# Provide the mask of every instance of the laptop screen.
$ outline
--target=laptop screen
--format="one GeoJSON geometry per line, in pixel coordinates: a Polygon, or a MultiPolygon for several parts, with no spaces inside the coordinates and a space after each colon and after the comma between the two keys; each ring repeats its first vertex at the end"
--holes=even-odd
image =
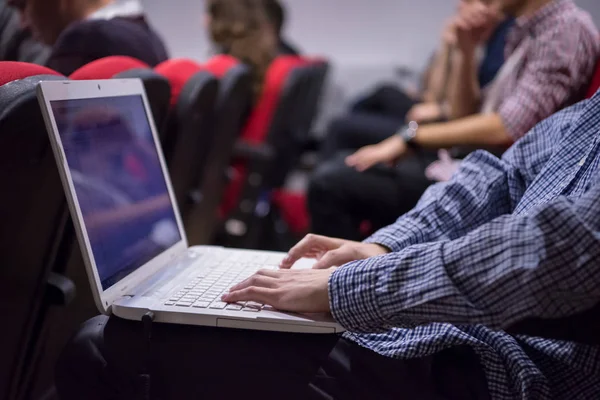
{"type": "Polygon", "coordinates": [[[126,96],[54,101],[50,102],[62,142],[84,223],[103,290],[107,289],[167,249],[182,240],[146,112],[142,97],[138,95],[126,96]]]}

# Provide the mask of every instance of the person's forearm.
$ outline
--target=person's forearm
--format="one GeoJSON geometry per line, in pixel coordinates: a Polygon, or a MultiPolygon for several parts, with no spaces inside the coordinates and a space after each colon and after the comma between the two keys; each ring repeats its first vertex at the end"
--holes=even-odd
{"type": "Polygon", "coordinates": [[[511,145],[512,139],[506,130],[503,122],[500,116],[496,114],[478,114],[473,116],[463,118],[453,121],[442,123],[424,125],[418,128],[414,141],[420,146],[427,148],[447,148],[455,146],[478,146],[483,147],[488,146],[511,145]]]}
{"type": "Polygon", "coordinates": [[[441,48],[437,52],[433,61],[427,72],[422,99],[425,102],[438,102],[442,101],[446,91],[448,78],[449,78],[448,74],[451,49],[449,45],[445,43],[443,43],[441,48]]]}
{"type": "Polygon", "coordinates": [[[507,215],[493,221],[459,240],[418,245],[401,252],[349,264],[333,273],[330,282],[330,299],[333,314],[343,325],[353,330],[374,330],[388,326],[401,326],[432,323],[481,324],[494,329],[503,329],[525,319],[532,318],[550,319],[570,316],[591,308],[600,301],[600,184],[575,203],[563,196],[527,215],[507,215]],[[351,304],[355,311],[355,316],[347,306],[351,304]]]}
{"type": "Polygon", "coordinates": [[[425,193],[413,211],[402,216],[393,224],[378,231],[364,242],[380,244],[393,251],[400,251],[411,245],[439,240],[447,240],[456,238],[498,216],[511,211],[510,189],[508,185],[508,178],[514,178],[518,173],[511,166],[488,153],[478,152],[465,159],[460,169],[450,182],[432,186],[425,193]]]}
{"type": "Polygon", "coordinates": [[[450,114],[449,119],[456,119],[468,116],[477,112],[479,108],[481,96],[477,75],[477,68],[474,54],[466,54],[457,50],[452,53],[447,95],[448,109],[450,114]]]}

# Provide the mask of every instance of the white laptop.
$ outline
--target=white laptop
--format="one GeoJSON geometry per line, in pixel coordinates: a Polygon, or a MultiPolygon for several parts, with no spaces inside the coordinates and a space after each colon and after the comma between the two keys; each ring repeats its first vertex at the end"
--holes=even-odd
{"type": "MultiPolygon", "coordinates": [[[[154,315],[154,321],[159,322],[220,327],[306,333],[336,333],[344,330],[328,315],[303,315],[279,312],[268,306],[251,302],[231,304],[220,302],[221,294],[259,269],[277,268],[285,253],[227,249],[208,246],[188,247],[182,224],[149,106],[141,81],[136,79],[123,80],[42,82],[38,89],[38,96],[76,230],[94,297],[100,312],[132,320],[141,320],[150,310],[154,315]]],[[[301,267],[310,268],[311,260],[300,260],[301,267]]]]}

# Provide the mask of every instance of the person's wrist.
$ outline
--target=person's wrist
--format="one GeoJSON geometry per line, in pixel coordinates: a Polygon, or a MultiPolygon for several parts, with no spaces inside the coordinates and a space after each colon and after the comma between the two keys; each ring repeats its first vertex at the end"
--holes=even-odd
{"type": "Polygon", "coordinates": [[[396,135],[399,139],[397,142],[398,143],[398,147],[397,151],[399,155],[403,154],[406,150],[407,147],[414,149],[418,147],[417,143],[415,141],[419,127],[419,124],[415,121],[410,121],[407,126],[402,128],[396,135]]]}
{"type": "Polygon", "coordinates": [[[373,249],[372,252],[374,256],[387,254],[391,252],[391,250],[385,246],[378,243],[369,243],[368,245],[373,249]]]}

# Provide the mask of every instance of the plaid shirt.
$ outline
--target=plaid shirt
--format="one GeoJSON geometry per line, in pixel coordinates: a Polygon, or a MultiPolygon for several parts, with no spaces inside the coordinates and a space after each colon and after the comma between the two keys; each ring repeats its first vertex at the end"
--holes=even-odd
{"type": "Polygon", "coordinates": [[[478,151],[467,157],[453,180],[430,187],[414,210],[399,218],[396,223],[375,233],[368,241],[386,246],[394,252],[387,255],[347,264],[333,273],[329,283],[332,314],[348,331],[348,338],[384,356],[407,359],[428,356],[454,346],[468,345],[478,354],[487,377],[488,388],[493,399],[600,399],[600,347],[505,333],[501,330],[518,321],[531,318],[560,318],[589,309],[600,301],[600,92],[592,99],[578,104],[542,122],[499,159],[484,151],[478,151]]]}
{"type": "Polygon", "coordinates": [[[523,45],[526,50],[525,57],[503,83],[498,94],[502,100],[497,110],[501,117],[507,131],[515,141],[519,139],[539,122],[561,109],[583,98],[584,91],[590,81],[600,50],[599,34],[589,14],[576,6],[572,0],[554,0],[532,16],[518,18],[513,28],[508,34],[505,55],[506,59],[523,45]]]}

